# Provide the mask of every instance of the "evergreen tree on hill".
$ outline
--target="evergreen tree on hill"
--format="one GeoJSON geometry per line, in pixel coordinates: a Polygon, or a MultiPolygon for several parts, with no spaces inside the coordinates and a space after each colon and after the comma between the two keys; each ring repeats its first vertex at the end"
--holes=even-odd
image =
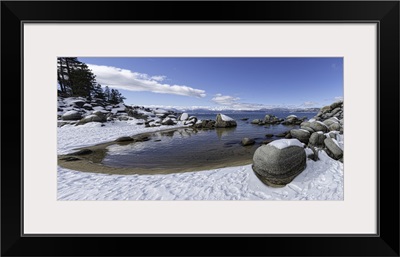
{"type": "Polygon", "coordinates": [[[80,61],[75,57],[59,57],[57,60],[57,69],[58,91],[58,95],[62,97],[84,97],[88,99],[96,98],[101,99],[111,104],[116,104],[121,103],[125,99],[117,89],[112,89],[111,92],[107,85],[103,92],[102,86],[96,82],[96,77],[86,64],[80,61]]]}

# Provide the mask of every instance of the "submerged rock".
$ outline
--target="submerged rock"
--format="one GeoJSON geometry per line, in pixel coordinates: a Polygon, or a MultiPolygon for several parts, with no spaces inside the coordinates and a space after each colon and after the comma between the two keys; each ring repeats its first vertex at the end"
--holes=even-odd
{"type": "Polygon", "coordinates": [[[250,138],[243,138],[241,142],[243,146],[253,145],[255,142],[255,140],[250,138]]]}

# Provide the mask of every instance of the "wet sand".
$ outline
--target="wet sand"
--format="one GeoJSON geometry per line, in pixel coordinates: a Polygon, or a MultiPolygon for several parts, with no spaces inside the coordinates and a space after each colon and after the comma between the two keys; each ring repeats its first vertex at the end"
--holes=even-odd
{"type": "MultiPolygon", "coordinates": [[[[89,147],[79,148],[73,153],[65,155],[58,155],[58,165],[64,168],[86,172],[90,172],[108,174],[131,175],[136,174],[143,175],[166,174],[188,172],[198,171],[245,165],[252,163],[252,158],[249,158],[251,151],[247,154],[234,154],[234,149],[233,152],[234,156],[229,156],[225,153],[219,152],[210,154],[207,151],[201,152],[201,156],[189,156],[190,161],[169,160],[169,163],[165,163],[159,162],[145,168],[132,166],[128,167],[117,167],[103,164],[103,160],[107,155],[108,147],[115,145],[121,146],[135,144],[147,144],[150,142],[118,142],[113,141],[104,143],[89,147]],[[84,150],[90,150],[83,154],[79,154],[78,152],[84,150]],[[177,162],[176,164],[171,166],[173,162],[177,162]]],[[[169,129],[160,132],[150,133],[143,133],[135,136],[134,138],[139,138],[147,135],[151,141],[156,133],[172,133],[180,129],[169,129]]],[[[250,147],[243,147],[246,151],[250,147]]]]}

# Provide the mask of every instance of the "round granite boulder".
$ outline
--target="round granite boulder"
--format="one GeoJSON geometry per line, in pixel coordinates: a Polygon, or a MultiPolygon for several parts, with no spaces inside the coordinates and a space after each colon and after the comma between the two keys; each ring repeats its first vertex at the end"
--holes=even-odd
{"type": "Polygon", "coordinates": [[[290,133],[292,137],[297,139],[301,142],[307,144],[308,144],[310,136],[311,133],[307,130],[303,129],[292,129],[290,132],[290,133]]]}
{"type": "Polygon", "coordinates": [[[323,133],[313,132],[315,133],[312,133],[309,139],[309,142],[310,146],[313,146],[321,148],[324,146],[324,141],[326,137],[323,133]]]}
{"type": "Polygon", "coordinates": [[[310,123],[310,127],[315,131],[321,131],[325,133],[328,132],[328,127],[322,122],[318,121],[314,121],[310,123]]]}
{"type": "Polygon", "coordinates": [[[70,111],[68,111],[61,116],[62,120],[80,120],[82,117],[81,113],[77,112],[79,111],[72,110],[70,111]]]}
{"type": "Polygon", "coordinates": [[[265,184],[269,186],[283,186],[289,183],[306,168],[306,153],[302,143],[296,139],[279,139],[281,140],[276,140],[266,145],[260,146],[255,152],[253,156],[253,162],[252,169],[260,180],[265,184]]]}

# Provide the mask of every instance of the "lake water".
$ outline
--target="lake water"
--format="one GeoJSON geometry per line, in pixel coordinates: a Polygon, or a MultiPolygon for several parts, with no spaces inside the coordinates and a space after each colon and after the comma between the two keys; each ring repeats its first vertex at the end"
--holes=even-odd
{"type": "MultiPolygon", "coordinates": [[[[102,164],[113,167],[134,167],[152,170],[162,169],[179,171],[187,170],[189,166],[194,170],[199,170],[226,167],[247,164],[251,163],[254,152],[262,143],[266,139],[279,139],[276,137],[266,138],[265,134],[271,134],[276,135],[294,128],[298,128],[300,126],[271,125],[267,126],[250,124],[253,119],[263,119],[267,112],[242,112],[240,113],[225,113],[237,121],[237,127],[231,128],[219,128],[207,130],[187,128],[179,129],[172,131],[150,133],[150,141],[120,144],[114,144],[107,147],[108,151],[106,156],[103,160],[102,164]],[[245,137],[256,139],[256,144],[249,146],[241,146],[241,140],[245,137]],[[247,121],[240,120],[248,117],[247,121]]],[[[273,114],[280,118],[284,118],[292,114],[297,116],[310,118],[314,117],[317,113],[295,113],[283,112],[281,113],[268,113],[273,114]]],[[[188,113],[202,119],[216,119],[216,113],[188,113]]]]}

